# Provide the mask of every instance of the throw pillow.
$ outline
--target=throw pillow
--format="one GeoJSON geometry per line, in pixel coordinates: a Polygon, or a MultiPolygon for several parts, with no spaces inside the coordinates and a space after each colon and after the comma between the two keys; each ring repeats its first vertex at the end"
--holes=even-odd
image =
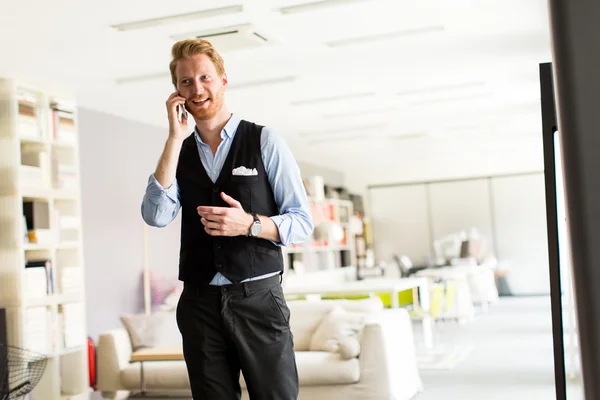
{"type": "Polygon", "coordinates": [[[354,337],[347,337],[340,340],[339,345],[339,352],[342,359],[350,359],[358,357],[360,354],[361,347],[358,339],[354,337]]]}
{"type": "Polygon", "coordinates": [[[364,328],[365,322],[365,313],[348,312],[344,309],[340,307],[335,307],[327,314],[312,336],[310,346],[310,351],[325,351],[339,353],[344,357],[352,358],[357,356],[360,351],[360,345],[358,338],[364,328]]]}
{"type": "Polygon", "coordinates": [[[151,300],[152,309],[154,310],[158,307],[163,306],[168,296],[178,291],[180,292],[181,284],[176,277],[172,276],[168,277],[154,271],[150,271],[149,278],[150,282],[151,300]]]}
{"type": "Polygon", "coordinates": [[[123,314],[120,318],[129,335],[133,351],[149,347],[168,347],[181,345],[181,336],[177,326],[176,317],[174,312],[158,312],[149,315],[145,314],[123,314]]]}

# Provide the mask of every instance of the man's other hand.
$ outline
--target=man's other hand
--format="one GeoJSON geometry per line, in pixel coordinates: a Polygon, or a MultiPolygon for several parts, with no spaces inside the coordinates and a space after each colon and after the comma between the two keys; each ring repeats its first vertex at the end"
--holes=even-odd
{"type": "Polygon", "coordinates": [[[221,192],[221,198],[231,207],[223,207],[201,206],[197,207],[197,211],[200,217],[205,230],[210,236],[234,236],[247,235],[253,222],[253,218],[250,214],[246,213],[239,202],[223,192],[221,192]]]}

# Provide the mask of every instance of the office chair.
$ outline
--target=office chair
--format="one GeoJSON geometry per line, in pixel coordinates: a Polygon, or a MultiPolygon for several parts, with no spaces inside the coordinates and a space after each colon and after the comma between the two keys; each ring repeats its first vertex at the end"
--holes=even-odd
{"type": "Polygon", "coordinates": [[[20,399],[31,392],[41,379],[45,370],[48,360],[46,356],[31,351],[0,343],[0,400],[13,400],[20,399]]]}
{"type": "Polygon", "coordinates": [[[410,258],[407,255],[399,256],[395,253],[392,258],[399,269],[400,273],[400,277],[404,278],[412,275],[419,271],[428,268],[425,266],[414,266],[410,258]]]}

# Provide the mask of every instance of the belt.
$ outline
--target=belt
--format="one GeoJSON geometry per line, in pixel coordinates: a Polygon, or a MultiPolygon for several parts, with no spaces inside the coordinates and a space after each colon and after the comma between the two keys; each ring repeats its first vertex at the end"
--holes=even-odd
{"type": "Polygon", "coordinates": [[[220,286],[204,284],[200,285],[192,282],[184,282],[184,290],[192,290],[201,293],[243,293],[248,295],[252,292],[263,290],[281,284],[282,280],[282,275],[276,275],[271,277],[252,281],[235,283],[220,286]]]}

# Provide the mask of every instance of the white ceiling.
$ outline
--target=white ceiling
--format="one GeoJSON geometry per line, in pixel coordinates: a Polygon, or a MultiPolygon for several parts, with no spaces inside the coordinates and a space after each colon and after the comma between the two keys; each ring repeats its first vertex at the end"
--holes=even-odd
{"type": "MultiPolygon", "coordinates": [[[[168,70],[173,35],[249,23],[274,43],[266,46],[222,51],[231,85],[227,98],[230,109],[248,119],[274,127],[285,136],[299,159],[346,171],[370,170],[374,172],[425,169],[432,175],[448,174],[443,161],[499,159],[518,153],[523,160],[539,156],[540,119],[538,65],[551,59],[546,0],[356,0],[346,5],[344,0],[333,0],[330,7],[294,14],[280,14],[279,8],[315,0],[181,0],[174,2],[143,0],[80,0],[28,1],[0,0],[0,46],[2,57],[0,76],[16,77],[34,84],[63,89],[76,94],[80,106],[166,127],[165,100],[172,91],[168,70]],[[110,25],[236,5],[243,4],[242,13],[121,32],[110,25]],[[159,75],[139,82],[116,83],[121,79],[159,75]],[[281,80],[264,86],[247,86],[255,81],[281,80]],[[373,42],[360,38],[379,36],[385,39],[373,42]]],[[[373,178],[371,182],[410,177],[408,173],[373,178]]]]}

